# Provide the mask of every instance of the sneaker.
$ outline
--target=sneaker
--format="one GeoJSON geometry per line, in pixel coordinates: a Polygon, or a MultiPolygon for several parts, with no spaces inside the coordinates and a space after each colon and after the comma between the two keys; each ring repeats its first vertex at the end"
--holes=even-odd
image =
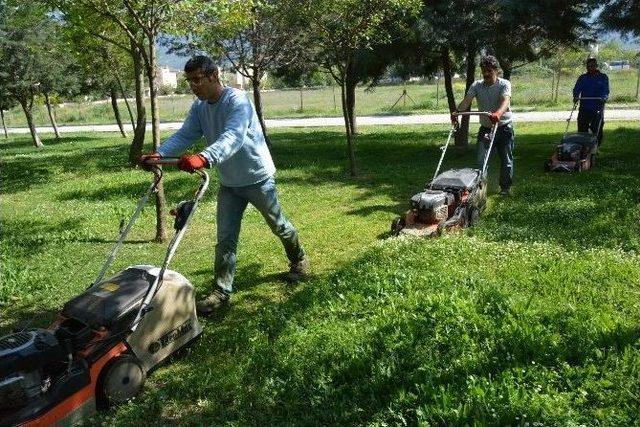
{"type": "Polygon", "coordinates": [[[303,280],[307,277],[309,266],[309,261],[307,257],[306,257],[298,261],[290,263],[290,268],[287,274],[287,281],[294,283],[303,280]]]}
{"type": "Polygon", "coordinates": [[[509,188],[502,188],[500,192],[499,191],[499,195],[507,197],[511,196],[511,193],[509,188]]]}
{"type": "Polygon", "coordinates": [[[229,303],[230,297],[229,293],[225,291],[220,287],[216,286],[212,293],[204,299],[197,302],[196,307],[196,311],[198,315],[203,316],[209,316],[215,311],[228,307],[229,303]]]}

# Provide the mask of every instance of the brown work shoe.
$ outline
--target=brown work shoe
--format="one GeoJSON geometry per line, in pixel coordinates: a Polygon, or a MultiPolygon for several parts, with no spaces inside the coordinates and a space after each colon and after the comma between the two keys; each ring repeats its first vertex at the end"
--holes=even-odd
{"type": "Polygon", "coordinates": [[[208,316],[224,308],[228,307],[230,298],[230,294],[221,288],[216,286],[212,293],[204,299],[197,302],[196,307],[197,314],[201,316],[208,316]]]}
{"type": "Polygon", "coordinates": [[[288,281],[293,283],[298,282],[303,280],[307,277],[308,273],[309,265],[309,261],[307,257],[306,257],[296,262],[291,262],[289,271],[286,277],[288,281]]]}

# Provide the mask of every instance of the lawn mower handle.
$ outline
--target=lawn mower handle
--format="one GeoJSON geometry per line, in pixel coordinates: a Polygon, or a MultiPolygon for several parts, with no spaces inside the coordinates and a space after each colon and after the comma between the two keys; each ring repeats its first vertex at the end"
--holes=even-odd
{"type": "MultiPolygon", "coordinates": [[[[160,183],[162,176],[162,169],[156,166],[152,171],[154,172],[154,179],[150,186],[138,202],[136,209],[126,225],[122,228],[118,239],[96,279],[91,286],[98,284],[102,279],[115,260],[117,254],[129,232],[151,195],[157,192],[157,188],[160,183]]],[[[209,176],[206,171],[196,170],[196,172],[201,178],[201,184],[199,189],[196,194],[198,202],[207,190],[209,183],[209,176]]],[[[177,164],[177,158],[165,158],[154,162],[154,165],[167,164],[165,165],[177,164]]],[[[170,250],[172,245],[177,246],[175,241],[178,234],[180,234],[180,239],[176,240],[178,244],[194,210],[197,200],[188,218],[186,223],[181,232],[176,234],[170,245],[170,250]]],[[[164,262],[167,264],[171,257],[164,262]]],[[[171,256],[174,256],[172,251],[171,256]]]]}
{"type": "Polygon", "coordinates": [[[453,135],[457,130],[456,126],[452,126],[448,135],[448,137],[444,145],[440,148],[442,152],[437,166],[433,177],[431,182],[433,182],[437,176],[441,167],[446,152],[449,145],[449,143],[453,135]]]}
{"type": "Polygon", "coordinates": [[[151,301],[162,284],[165,272],[178,246],[184,235],[200,201],[204,195],[208,188],[210,180],[208,173],[202,169],[198,169],[193,172],[200,176],[201,182],[199,187],[195,194],[193,199],[189,201],[192,205],[183,224],[178,229],[176,225],[176,231],[171,241],[168,246],[165,258],[158,274],[152,284],[149,286],[140,306],[137,315],[130,328],[131,332],[135,331],[143,316],[149,311],[151,301]]]}
{"type": "MultiPolygon", "coordinates": [[[[566,137],[572,117],[572,116],[578,105],[580,100],[598,100],[602,102],[603,104],[603,110],[604,110],[604,105],[606,101],[604,98],[598,97],[576,97],[578,98],[574,98],[574,103],[569,118],[565,121],[567,121],[567,125],[562,139],[566,137]]],[[[604,111],[602,111],[601,112],[601,120],[602,122],[603,118],[604,111]]]]}
{"type": "Polygon", "coordinates": [[[599,97],[578,97],[577,100],[599,100],[603,102],[605,102],[605,98],[599,97]]]}
{"type": "MultiPolygon", "coordinates": [[[[483,165],[481,171],[481,177],[484,177],[486,174],[488,163],[489,158],[491,153],[499,122],[497,122],[492,124],[491,128],[490,139],[490,143],[487,152],[483,161],[483,165]]],[[[488,117],[492,114],[490,112],[476,111],[468,111],[464,112],[455,112],[451,114],[457,116],[483,116],[488,117]]]]}
{"type": "Polygon", "coordinates": [[[159,166],[163,165],[170,166],[177,166],[180,159],[176,157],[167,157],[165,158],[161,157],[159,158],[150,158],[141,163],[145,165],[154,166],[159,166]]]}
{"type": "Polygon", "coordinates": [[[465,112],[456,112],[452,113],[452,115],[457,116],[476,116],[474,115],[481,116],[490,116],[490,113],[488,112],[474,111],[469,111],[465,112]]]}

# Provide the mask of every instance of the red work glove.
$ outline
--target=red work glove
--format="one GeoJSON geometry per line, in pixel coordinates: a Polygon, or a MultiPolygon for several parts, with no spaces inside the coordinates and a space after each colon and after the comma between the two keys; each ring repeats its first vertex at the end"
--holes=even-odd
{"type": "Polygon", "coordinates": [[[457,130],[459,127],[459,121],[458,119],[457,112],[451,114],[451,123],[453,127],[457,130]]]}
{"type": "Polygon", "coordinates": [[[502,115],[502,113],[494,112],[493,112],[489,114],[489,118],[492,123],[494,123],[494,124],[499,122],[502,115]]]}
{"type": "Polygon", "coordinates": [[[207,166],[208,162],[205,157],[200,154],[195,155],[185,155],[180,158],[178,164],[178,168],[181,170],[192,173],[196,170],[201,169],[207,166]]]}
{"type": "Polygon", "coordinates": [[[152,170],[153,166],[148,163],[149,160],[159,160],[162,158],[158,153],[154,152],[150,153],[149,153],[141,155],[139,159],[138,158],[138,163],[141,167],[143,169],[148,171],[152,170]]]}

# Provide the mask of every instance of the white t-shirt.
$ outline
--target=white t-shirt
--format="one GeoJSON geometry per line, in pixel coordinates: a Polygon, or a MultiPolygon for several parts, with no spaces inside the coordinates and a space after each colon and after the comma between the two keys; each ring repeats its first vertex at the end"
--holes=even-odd
{"type": "MultiPolygon", "coordinates": [[[[511,85],[509,80],[498,77],[495,83],[490,86],[486,85],[483,80],[476,80],[469,88],[466,96],[475,97],[477,101],[479,111],[495,112],[500,107],[503,97],[507,96],[511,97],[511,85]]],[[[502,116],[500,120],[500,125],[510,123],[512,119],[512,115],[510,106],[502,116]]],[[[485,116],[480,116],[480,122],[482,126],[491,127],[492,124],[489,118],[485,116]]]]}

